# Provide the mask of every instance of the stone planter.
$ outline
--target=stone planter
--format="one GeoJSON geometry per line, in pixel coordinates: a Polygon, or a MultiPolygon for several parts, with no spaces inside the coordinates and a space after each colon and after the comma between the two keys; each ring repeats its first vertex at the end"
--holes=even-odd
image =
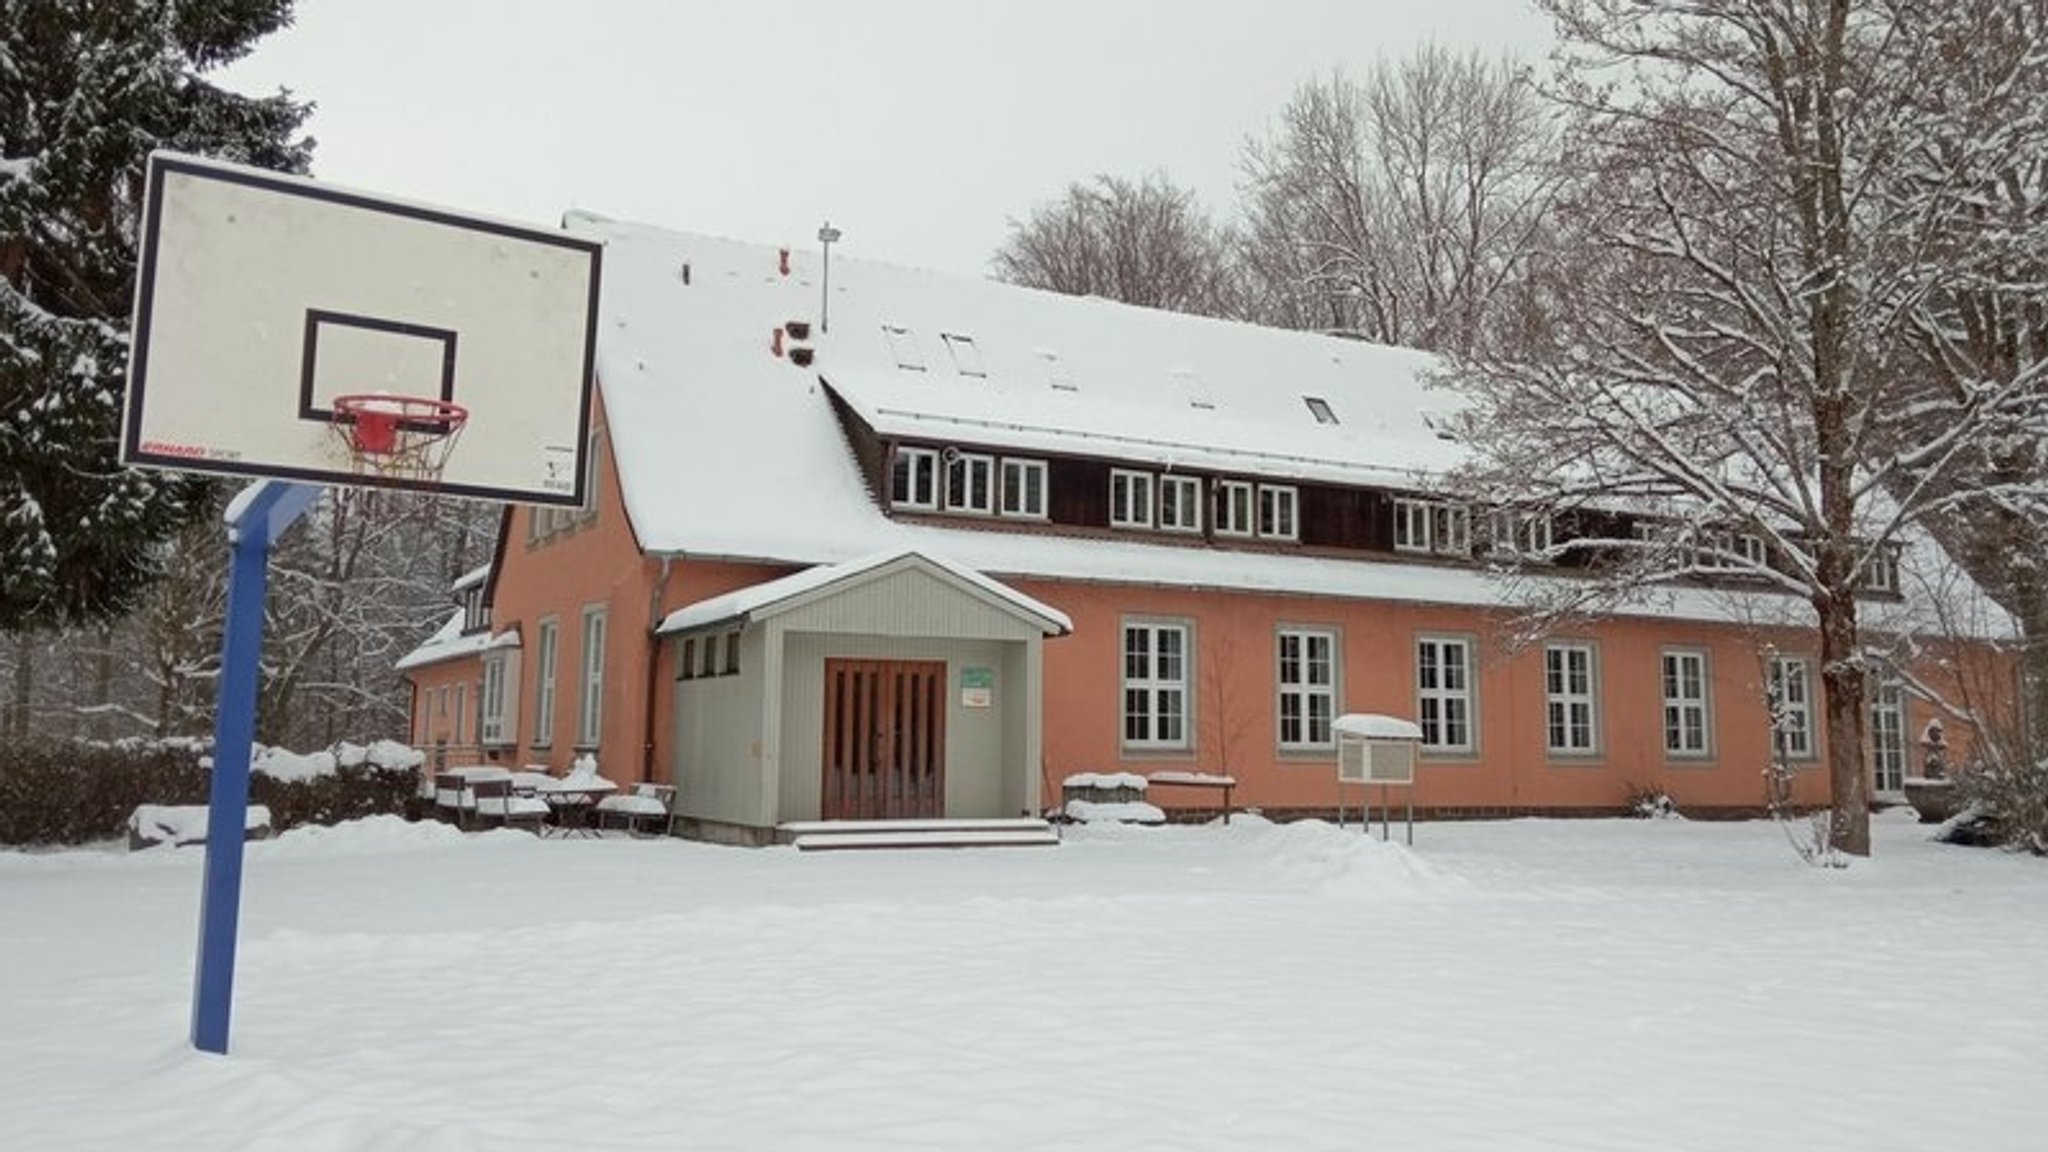
{"type": "Polygon", "coordinates": [[[1953,779],[1914,777],[1902,781],[1907,802],[1917,811],[1921,823],[1939,824],[1947,821],[1960,809],[1962,801],[1953,779]]]}

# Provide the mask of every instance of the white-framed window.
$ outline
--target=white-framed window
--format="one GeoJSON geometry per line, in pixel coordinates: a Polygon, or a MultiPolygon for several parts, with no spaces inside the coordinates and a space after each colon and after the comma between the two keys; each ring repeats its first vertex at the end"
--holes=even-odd
{"type": "Polygon", "coordinates": [[[459,683],[454,686],[453,723],[453,743],[460,745],[467,741],[468,683],[459,683]]]}
{"type": "Polygon", "coordinates": [[[1196,477],[1170,475],[1160,477],[1158,483],[1158,527],[1164,531],[1199,532],[1202,527],[1201,504],[1201,482],[1196,477]]]}
{"type": "Polygon", "coordinates": [[[955,452],[946,463],[946,506],[949,511],[991,515],[995,512],[995,495],[994,491],[995,459],[985,454],[955,452]]]}
{"type": "Polygon", "coordinates": [[[1673,758],[1698,758],[1710,755],[1710,710],[1707,654],[1697,650],[1667,650],[1661,654],[1662,711],[1665,753],[1673,758]]]}
{"type": "Polygon", "coordinates": [[[1435,552],[1453,555],[1470,555],[1471,549],[1469,509],[1461,506],[1439,504],[1432,509],[1432,545],[1435,552]]]}
{"type": "Polygon", "coordinates": [[[1000,512],[1005,516],[1043,519],[1047,516],[1048,465],[1040,459],[1003,458],[1000,468],[1001,483],[1000,512]]]}
{"type": "Polygon", "coordinates": [[[603,685],[606,645],[607,611],[601,605],[584,608],[582,616],[582,672],[580,681],[577,747],[592,748],[598,744],[602,721],[603,685]]]}
{"type": "Polygon", "coordinates": [[[1188,626],[1176,623],[1126,621],[1123,630],[1123,746],[1133,749],[1183,749],[1189,747],[1188,706],[1190,674],[1188,626]]]}
{"type": "Polygon", "coordinates": [[[1431,548],[1433,518],[1431,503],[1424,501],[1398,498],[1394,503],[1395,523],[1394,542],[1396,551],[1411,552],[1429,552],[1431,548]]]}
{"type": "Polygon", "coordinates": [[[1246,481],[1219,480],[1216,486],[1216,531],[1219,535],[1238,536],[1251,536],[1254,531],[1253,515],[1254,486],[1246,481]]]}
{"type": "Polygon", "coordinates": [[[1591,645],[1579,643],[1551,643],[1544,648],[1546,719],[1546,745],[1549,753],[1566,755],[1591,755],[1598,751],[1597,696],[1595,650],[1591,645]]]}
{"type": "Polygon", "coordinates": [[[1153,494],[1154,477],[1148,473],[1113,469],[1110,476],[1111,494],[1110,518],[1112,526],[1123,527],[1149,528],[1153,526],[1154,499],[1153,494]]]}
{"type": "Polygon", "coordinates": [[[486,745],[510,745],[517,739],[517,704],[519,669],[519,652],[514,649],[496,652],[486,656],[483,663],[483,678],[479,701],[479,742],[486,745]]]}
{"type": "Polygon", "coordinates": [[[1812,684],[1808,661],[1800,657],[1772,656],[1769,662],[1767,691],[1773,718],[1773,744],[1776,755],[1785,760],[1809,760],[1815,757],[1812,684]]]}
{"type": "Polygon", "coordinates": [[[1886,546],[1875,551],[1870,557],[1864,568],[1861,586],[1864,590],[1891,593],[1897,592],[1900,586],[1899,573],[1899,554],[1896,548],[1886,546]]]}
{"type": "Polygon", "coordinates": [[[938,507],[938,476],[939,456],[937,451],[927,448],[900,446],[895,450],[891,471],[891,503],[898,508],[934,510],[938,507]]]}
{"type": "Polygon", "coordinates": [[[1553,545],[1553,522],[1550,514],[1504,511],[1492,513],[1489,547],[1493,554],[1529,558],[1541,558],[1553,545]]]}
{"type": "Polygon", "coordinates": [[[1734,538],[1734,549],[1738,558],[1749,566],[1761,569],[1766,567],[1766,546],[1763,538],[1755,534],[1739,533],[1734,538]]]}
{"type": "Polygon", "coordinates": [[[551,746],[556,694],[556,673],[559,644],[559,622],[552,617],[538,621],[533,746],[546,747],[551,746]]]}
{"type": "Polygon", "coordinates": [[[1333,747],[1332,722],[1334,717],[1336,652],[1336,635],[1328,630],[1282,629],[1277,634],[1278,743],[1282,750],[1326,750],[1333,747]]]}
{"type": "Polygon", "coordinates": [[[1894,794],[1902,792],[1906,761],[1904,697],[1900,682],[1892,676],[1874,673],[1871,679],[1870,741],[1872,762],[1872,787],[1877,794],[1894,794]]]}
{"type": "Polygon", "coordinates": [[[1261,484],[1258,488],[1258,534],[1262,537],[1291,540],[1298,538],[1297,506],[1298,492],[1293,486],[1261,484]]]}
{"type": "Polygon", "coordinates": [[[1418,719],[1422,732],[1422,748],[1446,752],[1471,752],[1474,748],[1472,693],[1472,647],[1469,639],[1427,636],[1418,638],[1416,648],[1418,719]]]}

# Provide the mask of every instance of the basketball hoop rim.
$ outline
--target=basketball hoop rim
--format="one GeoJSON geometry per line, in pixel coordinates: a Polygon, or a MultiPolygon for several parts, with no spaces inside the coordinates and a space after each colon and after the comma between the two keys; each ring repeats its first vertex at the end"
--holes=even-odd
{"type": "Polygon", "coordinates": [[[409,430],[434,435],[452,434],[466,424],[468,409],[463,405],[434,397],[410,396],[379,393],[353,393],[334,396],[330,401],[330,408],[337,422],[351,425],[359,422],[366,412],[385,417],[409,430]],[[397,410],[383,410],[371,406],[380,404],[392,406],[397,410]]]}

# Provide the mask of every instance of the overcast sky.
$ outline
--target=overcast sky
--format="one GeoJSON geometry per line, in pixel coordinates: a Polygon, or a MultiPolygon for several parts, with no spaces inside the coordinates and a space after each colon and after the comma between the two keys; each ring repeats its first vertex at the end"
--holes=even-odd
{"type": "Polygon", "coordinates": [[[231,87],[263,93],[283,86],[314,102],[315,175],[328,181],[548,225],[569,208],[747,240],[812,246],[824,218],[842,229],[845,254],[979,275],[1014,219],[1089,174],[1165,172],[1221,215],[1232,206],[1241,142],[1263,131],[1300,81],[1338,67],[1358,75],[1378,56],[1398,57],[1423,40],[1538,57],[1548,48],[1548,25],[1521,0],[764,0],[752,3],[697,0],[299,0],[297,22],[222,75],[231,87]]]}

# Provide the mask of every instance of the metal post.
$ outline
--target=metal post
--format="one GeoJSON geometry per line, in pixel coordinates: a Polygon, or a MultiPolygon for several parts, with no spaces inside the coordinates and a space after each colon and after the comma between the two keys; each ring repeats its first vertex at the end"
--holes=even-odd
{"type": "Polygon", "coordinates": [[[191,1035],[194,1048],[225,1055],[229,1036],[251,756],[262,646],[268,554],[276,537],[303,513],[320,491],[317,487],[266,480],[258,482],[237,498],[229,513],[228,528],[231,556],[221,678],[219,683],[191,1035]]]}
{"type": "Polygon", "coordinates": [[[822,288],[819,327],[821,334],[828,331],[830,247],[841,238],[842,233],[827,221],[820,228],[817,235],[823,250],[823,271],[821,279],[822,288]]]}

